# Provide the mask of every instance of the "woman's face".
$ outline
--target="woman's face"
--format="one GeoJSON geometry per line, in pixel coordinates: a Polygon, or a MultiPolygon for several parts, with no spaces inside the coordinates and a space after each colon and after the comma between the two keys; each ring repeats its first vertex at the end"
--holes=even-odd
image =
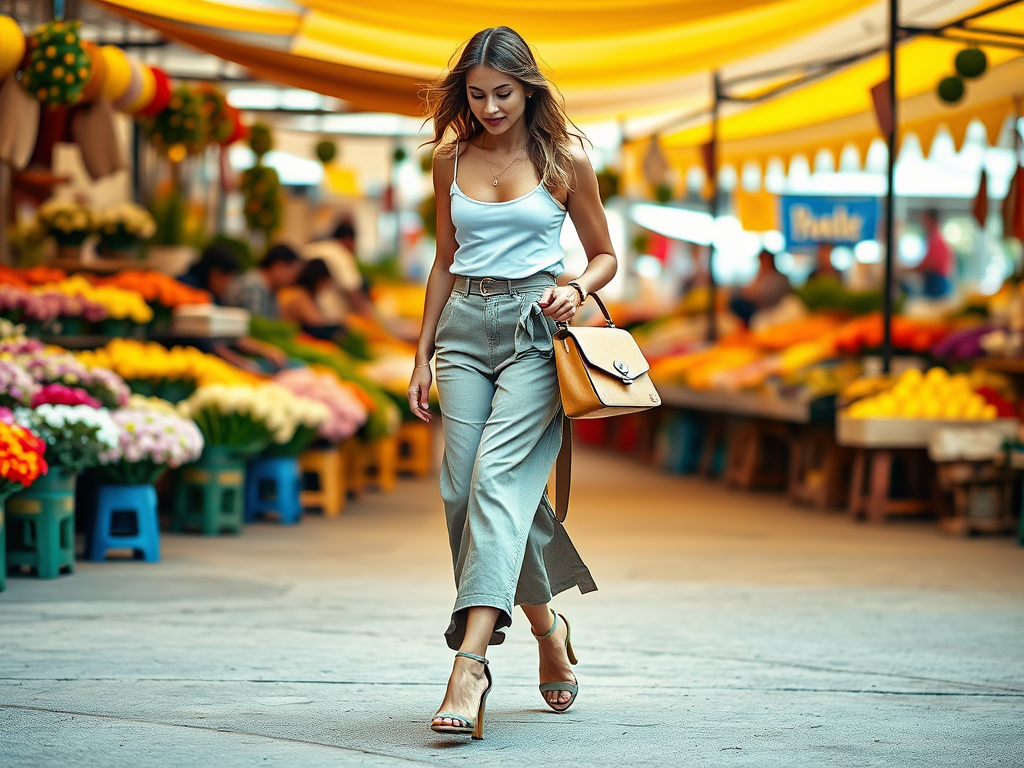
{"type": "Polygon", "coordinates": [[[492,136],[505,133],[521,119],[525,111],[528,93],[524,87],[514,78],[485,65],[479,65],[469,70],[466,77],[467,93],[468,102],[474,115],[492,136]]]}

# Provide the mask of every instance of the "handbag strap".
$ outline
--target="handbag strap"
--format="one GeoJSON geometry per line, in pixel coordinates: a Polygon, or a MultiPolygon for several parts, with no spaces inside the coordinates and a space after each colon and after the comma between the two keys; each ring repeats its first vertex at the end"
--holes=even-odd
{"type": "Polygon", "coordinates": [[[555,515],[559,522],[564,522],[567,516],[571,484],[572,448],[572,422],[563,412],[562,437],[562,443],[556,460],[555,475],[555,515]]]}
{"type": "MultiPolygon", "coordinates": [[[[596,293],[592,293],[587,296],[594,299],[605,319],[607,327],[615,328],[616,326],[610,315],[604,303],[596,293]]],[[[556,324],[559,329],[563,329],[567,327],[569,323],[561,322],[557,322],[556,324]]]]}

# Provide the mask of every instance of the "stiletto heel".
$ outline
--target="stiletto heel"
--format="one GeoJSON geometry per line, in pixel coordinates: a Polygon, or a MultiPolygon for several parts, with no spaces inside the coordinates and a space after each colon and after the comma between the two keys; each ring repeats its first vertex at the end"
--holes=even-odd
{"type": "MultiPolygon", "coordinates": [[[[546,704],[553,710],[560,713],[569,709],[575,701],[579,690],[578,680],[575,679],[571,682],[566,681],[562,682],[543,683],[538,686],[546,704]],[[554,704],[543,695],[548,692],[568,692],[571,697],[569,701],[563,704],[554,704]]],[[[559,618],[566,624],[566,637],[565,648],[571,665],[576,665],[578,661],[571,643],[571,628],[564,616],[552,611],[553,620],[551,628],[543,635],[533,634],[538,641],[550,637],[554,632],[557,626],[559,618]]]]}
{"type": "Polygon", "coordinates": [[[430,727],[434,732],[464,735],[471,735],[472,739],[483,740],[483,724],[486,700],[493,686],[493,679],[489,669],[489,663],[487,659],[481,656],[465,652],[458,652],[455,657],[465,657],[478,662],[484,665],[484,673],[489,685],[482,695],[476,720],[469,719],[465,716],[450,712],[438,712],[433,719],[448,718],[463,725],[442,725],[432,723],[430,727]]]}

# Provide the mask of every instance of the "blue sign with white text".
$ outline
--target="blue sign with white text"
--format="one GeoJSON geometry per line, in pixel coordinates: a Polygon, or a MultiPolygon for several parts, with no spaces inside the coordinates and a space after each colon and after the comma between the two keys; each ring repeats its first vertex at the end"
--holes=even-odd
{"type": "Polygon", "coordinates": [[[879,216],[879,203],[877,198],[849,198],[796,196],[781,196],[780,201],[780,216],[784,235],[789,249],[826,243],[851,246],[859,242],[876,239],[879,216]]]}

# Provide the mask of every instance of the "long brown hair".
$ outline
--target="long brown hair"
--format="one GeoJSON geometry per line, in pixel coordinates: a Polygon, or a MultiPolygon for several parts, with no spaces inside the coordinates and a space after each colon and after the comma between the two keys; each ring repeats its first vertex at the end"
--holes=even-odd
{"type": "MultiPolygon", "coordinates": [[[[450,129],[458,142],[470,142],[486,130],[473,115],[467,96],[466,75],[474,66],[488,66],[515,79],[534,94],[526,102],[524,117],[528,135],[527,153],[544,185],[572,190],[571,175],[573,165],[571,148],[574,138],[582,143],[583,135],[566,115],[563,97],[541,72],[533,53],[523,37],[509,27],[502,26],[477,32],[466,44],[455,66],[449,68],[449,73],[425,89],[424,97],[429,120],[433,119],[434,139],[425,143],[440,147],[450,129]],[[569,124],[577,131],[569,131],[569,124]]],[[[455,147],[451,145],[441,150],[454,153],[455,147]]]]}

